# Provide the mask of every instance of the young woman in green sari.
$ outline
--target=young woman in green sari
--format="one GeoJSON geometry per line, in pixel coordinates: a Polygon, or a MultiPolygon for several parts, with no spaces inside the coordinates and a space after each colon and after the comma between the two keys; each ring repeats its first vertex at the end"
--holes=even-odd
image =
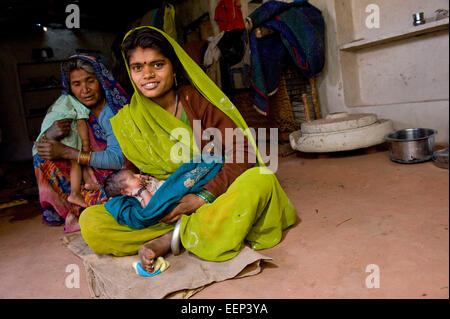
{"type": "Polygon", "coordinates": [[[264,166],[250,130],[238,111],[227,97],[173,39],[163,32],[153,27],[139,27],[128,32],[122,44],[122,51],[135,92],[130,102],[111,120],[112,128],[126,158],[140,171],[160,179],[166,179],[179,167],[202,153],[214,151],[227,158],[218,174],[206,184],[200,192],[183,196],[176,207],[155,225],[142,229],[132,229],[125,225],[119,225],[103,205],[91,206],[84,211],[79,220],[83,237],[90,247],[98,254],[110,254],[121,256],[139,253],[143,269],[153,271],[153,260],[170,252],[177,254],[181,245],[202,259],[213,261],[223,261],[236,257],[247,241],[253,249],[271,248],[280,242],[283,230],[296,222],[296,212],[274,174],[264,166]],[[230,129],[238,136],[230,143],[221,141],[220,137],[224,138],[230,129]],[[182,78],[188,79],[191,85],[179,85],[182,78]]]}

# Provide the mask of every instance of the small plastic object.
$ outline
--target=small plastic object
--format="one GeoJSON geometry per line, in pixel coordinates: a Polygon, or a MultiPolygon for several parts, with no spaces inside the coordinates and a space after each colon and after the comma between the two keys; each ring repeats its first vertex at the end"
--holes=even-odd
{"type": "Polygon", "coordinates": [[[151,273],[146,271],[142,266],[140,262],[135,262],[133,263],[133,267],[138,275],[140,275],[146,277],[150,277],[155,276],[165,271],[170,265],[170,263],[160,256],[157,259],[154,267],[155,271],[151,273]]]}
{"type": "Polygon", "coordinates": [[[161,273],[161,270],[159,269],[156,271],[152,273],[148,272],[142,268],[141,263],[139,262],[134,262],[133,265],[133,267],[138,275],[145,277],[150,277],[155,276],[161,273]]]}

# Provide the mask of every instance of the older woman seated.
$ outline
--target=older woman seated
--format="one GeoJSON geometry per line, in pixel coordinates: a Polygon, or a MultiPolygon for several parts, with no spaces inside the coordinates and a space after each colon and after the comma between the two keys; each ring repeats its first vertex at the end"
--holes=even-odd
{"type": "Polygon", "coordinates": [[[72,55],[67,61],[62,63],[62,72],[63,94],[58,101],[69,101],[73,104],[80,102],[81,108],[87,107],[86,119],[89,142],[89,148],[79,149],[62,142],[71,132],[77,130],[76,119],[62,115],[57,118],[52,110],[57,102],[49,110],[43,123],[42,131],[33,147],[33,163],[39,189],[39,194],[43,217],[43,223],[54,225],[60,225],[65,223],[65,232],[79,231],[78,218],[84,206],[88,206],[105,202],[106,197],[102,188],[94,185],[100,185],[112,170],[119,169],[124,166],[124,160],[120,146],[113,133],[109,119],[115,115],[121,107],[129,102],[129,97],[102,63],[95,58],[85,54],[72,55]],[[90,169],[83,169],[83,177],[85,184],[91,186],[82,189],[79,195],[86,205],[76,204],[76,201],[68,199],[71,195],[71,166],[74,162],[90,169]]]}

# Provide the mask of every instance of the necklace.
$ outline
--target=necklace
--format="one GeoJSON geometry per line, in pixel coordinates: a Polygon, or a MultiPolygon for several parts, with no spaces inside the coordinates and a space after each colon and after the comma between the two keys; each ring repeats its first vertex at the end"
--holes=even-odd
{"type": "Polygon", "coordinates": [[[176,117],[178,110],[178,94],[176,94],[176,106],[174,114],[175,118],[176,117]]]}

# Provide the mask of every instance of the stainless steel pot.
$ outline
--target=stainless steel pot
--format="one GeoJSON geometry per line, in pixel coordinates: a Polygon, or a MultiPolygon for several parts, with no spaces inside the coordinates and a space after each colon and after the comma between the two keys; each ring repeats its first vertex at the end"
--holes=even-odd
{"type": "Polygon", "coordinates": [[[417,163],[427,161],[432,158],[434,150],[435,136],[438,132],[434,129],[422,128],[409,128],[396,131],[387,135],[385,140],[389,143],[390,158],[392,161],[400,163],[417,163]]]}
{"type": "Polygon", "coordinates": [[[436,151],[435,151],[432,158],[435,165],[441,168],[449,169],[449,148],[448,148],[440,150],[436,151]]]}

